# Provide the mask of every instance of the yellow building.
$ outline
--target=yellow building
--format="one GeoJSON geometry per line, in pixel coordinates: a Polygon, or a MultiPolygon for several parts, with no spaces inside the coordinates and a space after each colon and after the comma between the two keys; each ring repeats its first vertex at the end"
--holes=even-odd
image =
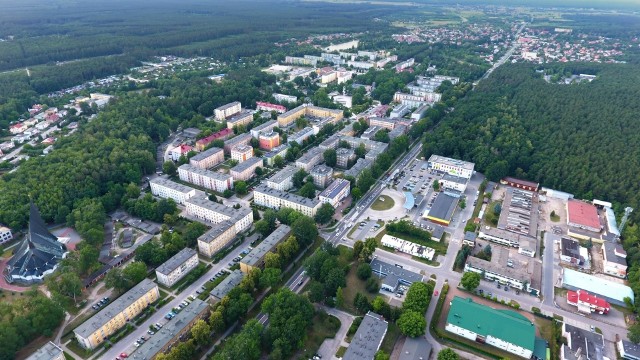
{"type": "Polygon", "coordinates": [[[133,319],[151,304],[159,299],[159,290],[157,285],[151,279],[145,279],[76,328],[74,331],[76,338],[81,346],[87,349],[95,349],[110,336],[126,325],[128,321],[133,319]]]}
{"type": "Polygon", "coordinates": [[[224,221],[219,223],[197,239],[199,252],[207,257],[211,257],[221,249],[230,243],[234,239],[237,232],[234,223],[230,221],[224,221]]]}
{"type": "Polygon", "coordinates": [[[313,105],[307,104],[303,104],[278,116],[278,126],[282,128],[288,127],[295,122],[295,120],[303,116],[324,117],[333,117],[337,122],[343,118],[343,111],[338,109],[330,109],[319,107],[313,105]]]}

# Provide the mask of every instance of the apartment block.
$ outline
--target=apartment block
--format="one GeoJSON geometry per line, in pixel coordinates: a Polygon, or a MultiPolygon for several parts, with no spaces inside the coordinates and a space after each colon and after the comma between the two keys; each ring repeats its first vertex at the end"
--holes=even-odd
{"type": "Polygon", "coordinates": [[[190,165],[203,169],[207,169],[217,165],[224,161],[224,151],[220,148],[213,147],[208,149],[197,154],[190,159],[190,165]]]}
{"type": "Polygon", "coordinates": [[[385,128],[391,130],[393,130],[396,125],[396,124],[395,120],[389,118],[375,117],[370,117],[369,120],[369,125],[372,126],[377,126],[381,128],[385,128]]]}
{"type": "Polygon", "coordinates": [[[235,146],[244,145],[249,145],[252,138],[251,134],[247,133],[244,133],[239,135],[224,142],[224,150],[226,154],[230,154],[231,153],[231,149],[235,147],[235,146]]]}
{"type": "Polygon", "coordinates": [[[226,128],[215,133],[196,141],[196,148],[198,151],[202,151],[214,141],[217,140],[225,140],[233,136],[233,130],[226,128]]]}
{"type": "Polygon", "coordinates": [[[286,191],[292,188],[293,184],[292,180],[295,173],[299,171],[299,169],[293,166],[289,165],[277,172],[268,179],[267,180],[267,187],[282,191],[286,191]]]}
{"type": "Polygon", "coordinates": [[[274,104],[263,102],[256,102],[256,104],[257,110],[262,111],[267,111],[269,112],[274,111],[281,114],[287,111],[287,109],[285,106],[274,104]]]}
{"type": "Polygon", "coordinates": [[[219,223],[206,232],[197,239],[199,253],[208,257],[211,257],[232,242],[237,233],[236,228],[233,222],[227,220],[219,223]]]}
{"type": "Polygon", "coordinates": [[[267,153],[266,152],[263,156],[264,162],[266,166],[274,166],[274,160],[276,156],[280,156],[283,160],[285,158],[288,150],[288,146],[286,145],[279,145],[267,153]]]}
{"type": "Polygon", "coordinates": [[[295,142],[299,144],[299,145],[303,145],[303,142],[308,139],[311,135],[314,135],[314,129],[311,127],[305,127],[305,128],[295,133],[288,136],[288,143],[292,143],[295,142]]]}
{"type": "Polygon", "coordinates": [[[276,120],[270,120],[249,130],[252,137],[258,139],[261,132],[268,132],[274,129],[278,124],[276,120]]]}
{"type": "Polygon", "coordinates": [[[282,94],[276,93],[274,93],[272,94],[275,100],[279,102],[284,102],[293,103],[297,102],[297,97],[295,96],[282,94]]]}
{"type": "Polygon", "coordinates": [[[269,151],[281,144],[280,143],[280,135],[276,132],[272,130],[260,133],[259,138],[259,145],[260,149],[269,151]]]}
{"type": "Polygon", "coordinates": [[[284,113],[278,116],[279,127],[283,128],[291,126],[295,121],[297,119],[303,116],[310,117],[310,116],[319,117],[332,117],[337,120],[341,120],[343,117],[343,111],[338,109],[330,109],[318,107],[310,104],[304,104],[284,113]]]}
{"type": "Polygon", "coordinates": [[[350,162],[354,161],[356,158],[355,152],[353,149],[347,148],[340,148],[336,150],[337,163],[336,161],[337,166],[344,169],[348,168],[350,162]]]}
{"type": "Polygon", "coordinates": [[[178,168],[178,172],[180,180],[208,189],[220,192],[227,190],[233,189],[233,182],[234,180],[232,176],[218,172],[214,172],[187,164],[183,164],[178,168]]]}
{"type": "Polygon", "coordinates": [[[150,188],[153,195],[163,198],[168,199],[173,199],[177,204],[182,204],[188,199],[196,195],[197,190],[193,188],[174,182],[165,178],[155,178],[150,181],[150,188]]]}
{"type": "Polygon", "coordinates": [[[187,213],[197,218],[202,221],[215,224],[221,223],[227,220],[233,222],[236,228],[236,232],[239,233],[250,228],[253,222],[253,210],[246,208],[242,208],[236,209],[213,202],[203,197],[195,197],[190,199],[185,203],[187,213]]]}
{"type": "Polygon", "coordinates": [[[158,300],[160,296],[158,286],[151,280],[146,278],[138,284],[80,325],[74,331],[75,336],[79,344],[86,349],[94,349],[107,339],[108,337],[116,332],[143,311],[152,303],[158,300]]]}
{"type": "Polygon", "coordinates": [[[231,103],[226,104],[215,109],[214,112],[215,118],[219,121],[223,121],[229,117],[233,115],[241,112],[242,108],[240,102],[236,101],[231,103]]]}
{"type": "Polygon", "coordinates": [[[10,241],[14,238],[13,237],[11,230],[8,227],[2,226],[0,226],[0,244],[2,244],[10,241]]]}
{"type": "Polygon", "coordinates": [[[64,352],[60,347],[52,342],[50,341],[47,343],[32,354],[24,360],[65,360],[64,352]]]}
{"type": "Polygon", "coordinates": [[[313,217],[320,206],[320,202],[315,199],[310,199],[278,190],[270,188],[265,185],[260,185],[254,189],[254,202],[258,205],[275,209],[279,209],[282,207],[290,208],[298,211],[307,216],[313,217]]]}
{"type": "Polygon", "coordinates": [[[231,150],[231,158],[234,160],[238,161],[238,163],[241,163],[253,157],[253,148],[249,145],[240,145],[233,147],[231,150]]]}
{"type": "Polygon", "coordinates": [[[317,187],[324,188],[329,184],[332,178],[333,173],[333,169],[325,165],[315,165],[309,174],[313,177],[313,182],[317,187]]]}
{"type": "Polygon", "coordinates": [[[344,176],[349,176],[355,178],[357,178],[362,171],[371,167],[373,163],[371,160],[359,158],[356,162],[352,167],[344,172],[344,176]]]}
{"type": "Polygon", "coordinates": [[[184,248],[179,252],[157,268],[156,269],[156,274],[158,283],[167,287],[171,287],[172,286],[186,275],[199,264],[197,253],[194,249],[188,248],[184,248]]]}
{"type": "Polygon", "coordinates": [[[245,275],[246,274],[241,271],[237,269],[234,270],[217,285],[210,293],[211,299],[211,303],[214,304],[223,299],[230,291],[241,283],[245,275]]]}
{"type": "Polygon", "coordinates": [[[331,204],[335,209],[342,200],[349,196],[350,192],[350,182],[347,180],[338,178],[333,181],[319,196],[320,203],[327,203],[331,204]]]}
{"type": "Polygon", "coordinates": [[[240,269],[244,274],[248,273],[255,268],[264,268],[264,258],[267,253],[275,249],[277,245],[285,240],[291,233],[291,229],[289,226],[282,224],[277,228],[240,261],[240,269]]]}
{"type": "Polygon", "coordinates": [[[309,150],[296,161],[295,166],[308,172],[309,172],[314,166],[323,162],[323,150],[317,147],[314,147],[309,150]]]}
{"type": "Polygon", "coordinates": [[[227,128],[232,129],[238,126],[245,126],[253,121],[253,112],[249,110],[243,110],[238,113],[226,118],[227,128]]]}
{"type": "Polygon", "coordinates": [[[230,169],[230,175],[237,181],[246,181],[255,176],[255,169],[259,167],[263,167],[263,162],[261,158],[252,157],[230,169]]]}

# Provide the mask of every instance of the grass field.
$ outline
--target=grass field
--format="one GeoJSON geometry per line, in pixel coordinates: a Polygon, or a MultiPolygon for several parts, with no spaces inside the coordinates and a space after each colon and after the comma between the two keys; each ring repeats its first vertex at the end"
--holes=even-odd
{"type": "Polygon", "coordinates": [[[317,352],[326,338],[334,338],[341,325],[341,323],[339,319],[333,316],[329,315],[322,311],[320,311],[313,317],[313,326],[308,330],[302,350],[297,358],[306,359],[313,357],[317,352]]]}
{"type": "Polygon", "coordinates": [[[376,200],[371,206],[372,211],[373,210],[380,211],[388,210],[392,208],[395,204],[394,200],[390,197],[386,195],[381,195],[376,200]]]}
{"type": "Polygon", "coordinates": [[[357,266],[360,264],[357,262],[352,262],[351,266],[347,275],[346,282],[347,286],[343,289],[344,301],[343,310],[353,314],[359,314],[353,303],[355,297],[358,292],[362,293],[364,295],[372,302],[377,294],[372,294],[367,291],[365,286],[365,282],[359,279],[356,274],[357,266]]]}

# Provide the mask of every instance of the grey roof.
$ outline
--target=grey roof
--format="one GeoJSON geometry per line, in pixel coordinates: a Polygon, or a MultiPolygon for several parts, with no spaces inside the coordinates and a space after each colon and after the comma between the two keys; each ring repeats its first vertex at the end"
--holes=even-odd
{"type": "Polygon", "coordinates": [[[349,181],[344,179],[338,178],[333,181],[326,189],[321,192],[320,197],[325,197],[333,199],[346,187],[350,186],[350,182],[349,181]]]}
{"type": "Polygon", "coordinates": [[[198,238],[198,241],[202,241],[208,243],[210,243],[230,228],[234,228],[235,224],[232,222],[227,220],[217,224],[198,238]]]}
{"type": "Polygon", "coordinates": [[[393,130],[390,131],[389,134],[388,133],[390,139],[394,139],[399,136],[403,134],[407,131],[407,126],[402,124],[396,124],[396,125],[393,130]]]}
{"type": "Polygon", "coordinates": [[[621,340],[621,343],[625,354],[624,359],[632,359],[630,360],[640,359],[640,345],[638,345],[626,340],[621,340]]]}
{"type": "Polygon", "coordinates": [[[475,232],[467,231],[466,231],[464,235],[464,240],[472,242],[475,242],[477,236],[475,232]]]}
{"type": "Polygon", "coordinates": [[[266,185],[262,184],[254,189],[254,193],[255,192],[266,194],[290,201],[301,205],[313,208],[318,205],[319,201],[316,199],[311,199],[294,194],[267,187],[266,185]]]}
{"type": "Polygon", "coordinates": [[[578,241],[564,236],[561,239],[561,251],[562,255],[581,260],[580,251],[580,245],[578,241]]]}
{"type": "Polygon", "coordinates": [[[378,351],[383,339],[386,334],[388,323],[383,319],[381,315],[369,311],[364,317],[349,346],[343,357],[343,360],[373,360],[377,351],[378,351]]]}
{"type": "Polygon", "coordinates": [[[263,162],[262,158],[256,157],[252,157],[240,163],[234,167],[230,169],[230,171],[234,171],[240,173],[258,164],[262,167],[263,162]]]}
{"type": "Polygon", "coordinates": [[[252,137],[250,133],[243,133],[224,142],[225,146],[226,146],[232,147],[243,142],[248,143],[252,137]]]}
{"type": "MultiPolygon", "coordinates": [[[[606,256],[606,260],[609,262],[615,263],[621,265],[627,266],[627,262],[625,257],[619,256],[616,252],[616,247],[620,246],[613,243],[604,242],[603,247],[606,256]]],[[[618,249],[623,253],[625,253],[623,249],[618,249]]]]}
{"type": "Polygon", "coordinates": [[[188,193],[194,191],[195,189],[191,187],[178,183],[175,182],[165,178],[158,177],[151,180],[150,182],[154,184],[158,184],[158,185],[178,191],[182,193],[188,193]]]}
{"type": "Polygon", "coordinates": [[[242,218],[248,215],[253,210],[246,208],[242,207],[238,209],[235,209],[209,200],[205,197],[192,197],[185,202],[190,203],[229,217],[231,219],[242,218]]]}
{"type": "Polygon", "coordinates": [[[288,165],[284,167],[284,168],[277,172],[273,175],[266,181],[276,183],[278,184],[283,182],[292,177],[295,173],[299,171],[299,169],[293,166],[289,165],[288,165]]]}
{"type": "Polygon", "coordinates": [[[466,264],[473,268],[483,270],[511,278],[523,282],[532,282],[532,276],[530,275],[519,266],[511,267],[507,266],[507,262],[509,259],[509,250],[502,247],[492,247],[492,259],[489,261],[472,256],[467,257],[466,264]]]}
{"type": "Polygon", "coordinates": [[[217,300],[221,300],[225,296],[235,287],[239,285],[243,278],[245,274],[237,269],[233,271],[218,284],[209,294],[217,300]]]}
{"type": "Polygon", "coordinates": [[[189,326],[192,321],[209,308],[209,304],[197,298],[179,312],[172,320],[168,322],[158,331],[139,347],[128,356],[133,359],[151,359],[174,340],[175,337],[182,333],[185,328],[189,326]]]}
{"type": "Polygon", "coordinates": [[[333,148],[334,150],[337,146],[340,139],[338,134],[335,134],[326,139],[321,143],[320,142],[319,148],[324,149],[333,148]]]}
{"type": "Polygon", "coordinates": [[[239,101],[235,101],[221,106],[215,109],[216,110],[225,110],[232,107],[240,104],[240,102],[239,101]]]}
{"type": "Polygon", "coordinates": [[[182,164],[178,169],[182,169],[186,171],[204,176],[210,178],[221,181],[227,181],[232,175],[221,173],[216,171],[212,171],[204,169],[188,164],[182,164]]]}
{"type": "Polygon", "coordinates": [[[296,161],[296,163],[308,163],[317,160],[317,157],[322,157],[323,153],[323,150],[317,147],[314,147],[309,150],[296,161]]]}
{"type": "Polygon", "coordinates": [[[360,158],[356,162],[350,169],[344,172],[345,177],[346,176],[351,176],[355,178],[357,178],[360,173],[365,169],[366,169],[370,168],[373,162],[372,161],[368,159],[364,159],[360,158]]]}
{"type": "Polygon", "coordinates": [[[88,337],[103,326],[152,289],[158,286],[150,279],[146,278],[131,289],[108,305],[100,311],[76,328],[73,332],[84,338],[88,337]]]}
{"type": "Polygon", "coordinates": [[[370,264],[373,272],[383,278],[383,283],[395,288],[399,282],[405,284],[410,284],[414,282],[422,282],[423,276],[417,273],[390,264],[377,259],[373,259],[370,264]]]}
{"type": "Polygon", "coordinates": [[[594,360],[603,360],[604,344],[604,340],[602,335],[595,332],[584,330],[568,324],[564,323],[565,330],[568,334],[567,339],[568,345],[565,349],[565,359],[570,360],[576,360],[584,358],[594,360]],[[581,352],[585,357],[579,357],[581,352]],[[576,352],[580,350],[580,354],[576,352]]]}
{"type": "Polygon", "coordinates": [[[271,128],[272,127],[277,126],[277,121],[275,120],[271,120],[269,121],[268,121],[251,129],[251,131],[259,132],[265,129],[271,128]]]}
{"type": "Polygon", "coordinates": [[[217,153],[222,152],[223,152],[223,149],[215,147],[212,147],[208,149],[197,154],[190,159],[190,160],[199,161],[203,160],[208,157],[217,153]]]}
{"type": "Polygon", "coordinates": [[[429,163],[435,162],[463,168],[463,169],[472,170],[474,169],[475,165],[474,163],[464,161],[433,154],[428,160],[429,163]]]}
{"type": "Polygon", "coordinates": [[[202,131],[196,128],[187,128],[183,130],[183,134],[188,137],[196,137],[202,131]]]}
{"type": "Polygon", "coordinates": [[[320,164],[322,165],[317,165],[313,167],[311,171],[311,175],[323,176],[330,175],[332,174],[333,170],[331,167],[324,165],[320,164]]]}
{"type": "Polygon", "coordinates": [[[281,154],[280,153],[284,150],[289,148],[288,147],[286,144],[282,144],[280,145],[275,147],[270,151],[264,154],[263,157],[265,158],[269,158],[274,157],[281,154]]]}
{"type": "Polygon", "coordinates": [[[243,110],[240,110],[242,111],[226,119],[227,123],[232,123],[237,122],[243,120],[247,117],[252,116],[253,112],[250,110],[245,110],[247,109],[243,110]]]}
{"type": "Polygon", "coordinates": [[[250,145],[246,144],[240,144],[235,146],[230,150],[233,151],[243,153],[253,149],[250,145]]]}
{"type": "Polygon", "coordinates": [[[35,352],[29,356],[26,360],[50,360],[60,356],[63,351],[60,347],[50,341],[40,348],[35,352]]]}
{"type": "Polygon", "coordinates": [[[171,273],[181,265],[194,256],[197,256],[197,252],[191,248],[184,248],[179,252],[172,257],[157,268],[156,267],[156,272],[161,274],[168,275],[171,273]]]}
{"type": "Polygon", "coordinates": [[[447,174],[444,175],[442,179],[448,181],[457,183],[461,184],[465,184],[467,183],[467,179],[466,178],[453,175],[447,173],[447,174]]]}
{"type": "Polygon", "coordinates": [[[338,148],[336,151],[336,156],[339,157],[350,157],[355,155],[355,151],[353,149],[345,148],[338,148]]]}
{"type": "Polygon", "coordinates": [[[443,192],[439,193],[430,210],[429,211],[428,215],[437,219],[450,220],[456,208],[459,198],[450,195],[443,192]]]}
{"type": "Polygon", "coordinates": [[[432,351],[432,346],[427,341],[424,337],[415,338],[407,337],[401,350],[399,360],[428,360],[432,351]]]}
{"type": "Polygon", "coordinates": [[[254,266],[270,251],[276,247],[276,245],[283,241],[288,237],[291,232],[291,228],[284,224],[282,224],[277,228],[259,244],[248,254],[240,261],[245,264],[250,266],[254,266]]]}

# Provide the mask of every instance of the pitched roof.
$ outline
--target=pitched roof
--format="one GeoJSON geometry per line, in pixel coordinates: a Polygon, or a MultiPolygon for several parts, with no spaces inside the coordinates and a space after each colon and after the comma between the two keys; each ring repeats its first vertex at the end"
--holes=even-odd
{"type": "Polygon", "coordinates": [[[452,301],[447,319],[447,323],[472,331],[477,334],[484,336],[491,336],[532,351],[534,350],[535,344],[535,327],[533,323],[517,312],[510,310],[499,310],[473,302],[471,298],[465,299],[456,296],[452,301]]]}

